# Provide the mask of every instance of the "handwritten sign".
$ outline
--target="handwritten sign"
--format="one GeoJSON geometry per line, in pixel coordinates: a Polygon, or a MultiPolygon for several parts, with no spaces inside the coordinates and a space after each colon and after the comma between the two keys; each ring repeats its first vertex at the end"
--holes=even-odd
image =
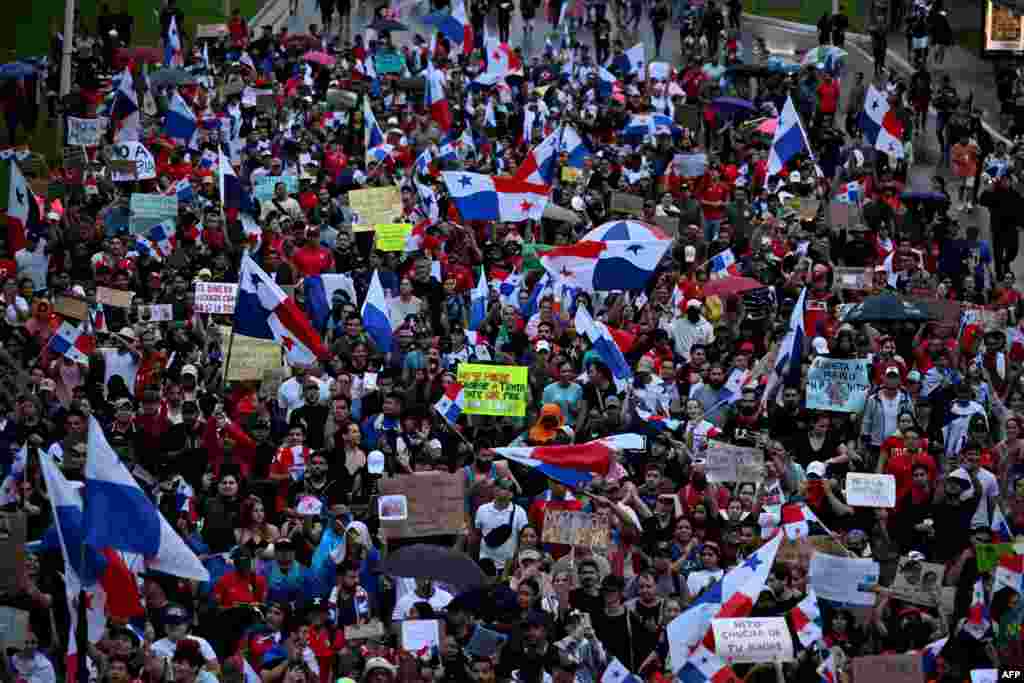
{"type": "Polygon", "coordinates": [[[896,493],[895,476],[888,474],[881,474],[859,473],[849,472],[846,479],[846,499],[848,505],[858,507],[889,508],[895,507],[896,501],[896,493]]]}
{"type": "Polygon", "coordinates": [[[644,206],[644,199],[640,196],[624,192],[613,191],[611,195],[610,211],[614,213],[620,213],[638,216],[642,215],[644,206]]]}
{"type": "Polygon", "coordinates": [[[350,207],[354,213],[353,222],[353,230],[371,231],[375,225],[393,223],[396,216],[402,215],[402,206],[399,188],[395,186],[371,188],[350,191],[348,194],[350,207]]]}
{"type": "Polygon", "coordinates": [[[412,231],[413,227],[412,223],[386,223],[386,224],[375,224],[376,242],[376,249],[386,252],[399,252],[404,251],[407,240],[412,231]]]}
{"type": "Polygon", "coordinates": [[[811,367],[808,376],[806,391],[807,409],[857,413],[863,410],[868,392],[871,386],[867,360],[840,360],[817,357],[811,367]]]}
{"type": "Polygon", "coordinates": [[[282,347],[277,341],[250,337],[236,333],[231,339],[230,344],[231,355],[226,375],[228,381],[254,381],[262,379],[264,371],[283,367],[282,347]]]}
{"type": "Polygon", "coordinates": [[[104,129],[103,120],[98,118],[93,119],[79,118],[69,116],[67,119],[67,144],[70,146],[95,146],[99,145],[104,129]]]}
{"type": "Polygon", "coordinates": [[[760,449],[732,445],[728,443],[709,439],[705,455],[706,459],[705,470],[708,480],[715,483],[728,482],[759,482],[763,477],[764,455],[760,449]]]}
{"type": "Polygon", "coordinates": [[[876,594],[870,589],[878,583],[880,572],[878,563],[869,559],[851,558],[820,552],[814,552],[809,563],[809,582],[819,598],[836,602],[851,606],[875,606],[876,594]]]}
{"type": "Polygon", "coordinates": [[[216,24],[197,24],[195,38],[198,39],[216,39],[228,35],[229,31],[227,24],[218,23],[216,24]]]}
{"type": "Polygon", "coordinates": [[[222,283],[197,281],[195,285],[194,302],[196,312],[229,315],[234,313],[237,296],[238,285],[234,283],[222,283]]]}
{"type": "Polygon", "coordinates": [[[53,308],[54,312],[66,318],[72,318],[85,321],[88,317],[89,307],[86,301],[66,296],[57,296],[54,301],[53,308]]]}
{"type": "Polygon", "coordinates": [[[108,155],[111,160],[132,160],[136,162],[136,171],[134,175],[128,178],[127,174],[120,178],[117,172],[112,173],[112,179],[116,182],[121,181],[154,179],[156,175],[156,162],[151,152],[140,142],[126,142],[112,145],[108,151],[108,155]]]}
{"type": "Polygon", "coordinates": [[[464,413],[472,415],[512,416],[525,417],[528,398],[528,368],[520,366],[488,365],[459,363],[456,380],[464,387],[465,404],[464,413]]]}
{"type": "Polygon", "coordinates": [[[102,304],[120,308],[131,308],[135,292],[114,289],[100,286],[96,289],[96,298],[97,302],[102,304]]]}
{"type": "Polygon", "coordinates": [[[407,518],[399,521],[381,521],[381,526],[387,538],[411,538],[455,534],[465,527],[464,494],[465,478],[464,473],[424,472],[415,474],[399,475],[379,480],[380,495],[405,495],[408,503],[407,518]]]}
{"type": "Polygon", "coordinates": [[[176,195],[147,194],[133,193],[130,199],[130,230],[136,234],[146,233],[153,227],[165,221],[176,221],[178,213],[178,199],[176,195]]]}
{"type": "Polygon", "coordinates": [[[608,519],[603,515],[578,511],[546,509],[545,512],[542,538],[543,542],[591,548],[607,548],[610,543],[610,529],[608,519]]]}
{"type": "Polygon", "coordinates": [[[834,281],[837,288],[854,291],[862,291],[869,290],[873,287],[874,275],[872,268],[860,268],[838,267],[834,269],[835,275],[834,281]]]}
{"type": "Polygon", "coordinates": [[[158,304],[156,305],[140,305],[137,310],[139,320],[145,322],[166,322],[173,321],[174,317],[173,312],[173,305],[169,304],[158,304]]]}
{"type": "Polygon", "coordinates": [[[893,597],[916,604],[930,607],[937,606],[945,570],[945,566],[941,564],[922,562],[905,556],[900,558],[896,574],[890,588],[893,597]]]}
{"type": "Polygon", "coordinates": [[[853,680],[859,683],[863,681],[876,681],[888,683],[922,683],[926,680],[923,668],[923,658],[916,654],[891,654],[887,655],[866,656],[854,658],[851,663],[853,680]]]}
{"type": "Polygon", "coordinates": [[[253,195],[256,200],[261,201],[269,200],[273,197],[275,188],[278,183],[284,183],[288,194],[296,194],[299,190],[299,181],[298,176],[291,174],[284,174],[286,175],[276,176],[263,175],[256,178],[253,190],[253,195]]]}
{"type": "Polygon", "coordinates": [[[346,626],[344,631],[346,640],[350,641],[355,640],[371,640],[383,637],[385,633],[383,625],[379,620],[374,620],[365,624],[346,626]]]}
{"type": "Polygon", "coordinates": [[[784,617],[749,617],[747,618],[717,618],[712,621],[715,643],[716,653],[731,663],[748,663],[793,661],[793,644],[789,628],[784,617]]]}

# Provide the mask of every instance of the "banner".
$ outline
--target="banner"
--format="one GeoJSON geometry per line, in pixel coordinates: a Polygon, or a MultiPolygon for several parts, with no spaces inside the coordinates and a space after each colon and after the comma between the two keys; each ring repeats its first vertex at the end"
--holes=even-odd
{"type": "Polygon", "coordinates": [[[808,376],[806,391],[806,407],[810,410],[822,410],[857,413],[862,411],[871,385],[867,360],[839,360],[817,357],[811,367],[808,376]]]}
{"type": "Polygon", "coordinates": [[[178,199],[176,195],[147,194],[133,193],[130,200],[130,229],[132,233],[137,234],[147,233],[151,228],[165,221],[176,222],[178,214],[178,199]]]}
{"type": "Polygon", "coordinates": [[[135,292],[102,287],[97,287],[96,294],[96,301],[101,304],[119,308],[131,308],[135,292]]]}
{"type": "Polygon", "coordinates": [[[156,175],[156,162],[149,150],[140,142],[125,142],[111,146],[108,150],[109,158],[114,161],[119,160],[133,160],[137,163],[135,175],[112,173],[112,179],[116,182],[123,181],[155,179],[156,175]]]}
{"type": "Polygon", "coordinates": [[[525,416],[529,394],[528,389],[528,367],[459,363],[456,380],[464,387],[465,404],[464,413],[472,415],[510,416],[519,417],[525,416]]]}
{"type": "Polygon", "coordinates": [[[905,556],[900,558],[896,575],[890,588],[893,597],[916,604],[932,607],[937,606],[945,570],[944,564],[922,562],[905,556]]]}
{"type": "Polygon", "coordinates": [[[611,538],[608,518],[603,515],[578,511],[546,509],[544,519],[542,541],[546,543],[554,543],[574,546],[600,549],[609,547],[611,538]]]}
{"type": "Polygon", "coordinates": [[[407,502],[406,519],[398,521],[381,521],[380,527],[388,539],[414,538],[455,534],[462,530],[465,524],[464,494],[465,476],[462,472],[451,474],[443,472],[425,472],[415,474],[399,475],[379,480],[380,495],[405,495],[407,502]]]}
{"type": "Polygon", "coordinates": [[[924,658],[919,654],[889,654],[887,655],[866,656],[854,658],[851,663],[853,679],[856,683],[875,681],[882,683],[923,683],[926,679],[923,667],[924,658]]]}
{"type": "Polygon", "coordinates": [[[376,239],[376,249],[386,252],[400,252],[404,251],[407,240],[412,231],[413,227],[412,223],[386,223],[375,225],[376,239]]]}
{"type": "Polygon", "coordinates": [[[67,119],[67,140],[66,144],[70,146],[95,146],[99,145],[104,129],[103,120],[98,118],[94,119],[77,118],[69,116],[67,119]]]}
{"type": "Polygon", "coordinates": [[[194,302],[195,311],[201,313],[209,313],[230,315],[234,313],[238,287],[237,283],[222,283],[197,281],[195,285],[194,302]]]}
{"type": "Polygon", "coordinates": [[[350,207],[353,212],[353,231],[372,231],[376,225],[393,223],[396,217],[402,215],[402,206],[399,187],[393,186],[353,190],[348,193],[350,207]]]}
{"type": "Polygon", "coordinates": [[[819,598],[836,602],[850,606],[864,606],[871,607],[875,605],[876,595],[871,589],[878,584],[880,571],[878,562],[868,559],[843,557],[814,551],[809,566],[809,583],[819,598]]]}
{"type": "Polygon", "coordinates": [[[737,446],[724,442],[709,439],[705,455],[707,459],[705,465],[705,471],[708,481],[716,483],[727,482],[759,482],[763,477],[764,456],[761,449],[737,446]]]}
{"type": "Polygon", "coordinates": [[[257,177],[254,183],[253,194],[254,198],[259,201],[263,201],[270,200],[273,196],[277,183],[282,182],[285,184],[288,194],[296,194],[299,190],[299,181],[298,176],[290,174],[278,176],[261,175],[257,177]]]}
{"type": "Polygon", "coordinates": [[[790,631],[785,617],[748,617],[746,618],[715,618],[712,622],[716,653],[731,663],[750,663],[790,661],[794,659],[794,650],[790,631]]]}
{"type": "Polygon", "coordinates": [[[173,321],[174,317],[172,304],[157,304],[155,305],[140,305],[137,307],[138,317],[141,322],[166,322],[173,321]]]}
{"type": "Polygon", "coordinates": [[[262,379],[265,371],[282,368],[284,364],[282,353],[282,346],[275,340],[260,339],[238,334],[231,335],[231,327],[221,326],[222,339],[229,340],[230,355],[229,362],[226,372],[226,380],[231,381],[257,381],[262,379]]]}
{"type": "Polygon", "coordinates": [[[859,473],[849,472],[846,478],[846,501],[848,505],[856,507],[889,508],[894,508],[896,504],[896,487],[894,474],[881,474],[859,473]]]}

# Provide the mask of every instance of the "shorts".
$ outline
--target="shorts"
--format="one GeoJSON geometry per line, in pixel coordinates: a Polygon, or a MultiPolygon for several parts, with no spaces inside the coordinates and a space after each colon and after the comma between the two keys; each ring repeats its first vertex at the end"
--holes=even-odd
{"type": "Polygon", "coordinates": [[[926,113],[929,108],[930,98],[926,96],[919,96],[912,99],[914,110],[918,113],[926,113]]]}

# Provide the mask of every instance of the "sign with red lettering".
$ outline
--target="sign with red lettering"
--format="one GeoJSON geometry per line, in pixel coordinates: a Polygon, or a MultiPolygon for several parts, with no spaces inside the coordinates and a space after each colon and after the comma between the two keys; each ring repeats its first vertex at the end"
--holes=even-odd
{"type": "Polygon", "coordinates": [[[230,315],[234,313],[238,287],[237,283],[195,282],[195,312],[230,315]]]}

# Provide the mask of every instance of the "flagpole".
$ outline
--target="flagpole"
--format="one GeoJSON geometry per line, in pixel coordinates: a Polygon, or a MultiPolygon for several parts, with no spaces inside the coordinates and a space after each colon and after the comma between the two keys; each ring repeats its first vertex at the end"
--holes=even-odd
{"type": "MultiPolygon", "coordinates": [[[[233,318],[229,337],[227,350],[225,354],[225,361],[223,373],[223,385],[226,395],[229,382],[228,376],[233,345],[233,341],[235,334],[235,324],[233,318]]],[[[235,298],[235,306],[237,306],[238,297],[241,287],[241,283],[236,289],[235,298]]]]}

